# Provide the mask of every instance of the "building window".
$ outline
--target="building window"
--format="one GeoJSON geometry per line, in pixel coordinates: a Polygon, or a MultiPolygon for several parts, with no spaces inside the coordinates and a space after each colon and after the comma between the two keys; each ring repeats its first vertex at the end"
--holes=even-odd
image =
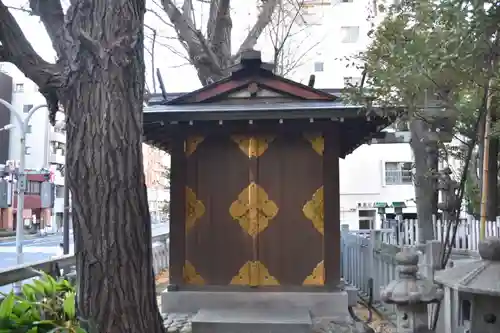
{"type": "Polygon", "coordinates": [[[364,230],[375,229],[376,211],[377,210],[372,209],[368,209],[366,210],[358,210],[358,217],[359,225],[358,223],[359,230],[364,230]]]}
{"type": "Polygon", "coordinates": [[[27,184],[26,194],[33,195],[40,195],[41,191],[41,183],[36,181],[28,181],[27,184]]]}
{"type": "Polygon", "coordinates": [[[413,164],[412,162],[385,162],[385,181],[386,185],[411,185],[413,182],[413,178],[412,174],[413,164]]]}
{"type": "Polygon", "coordinates": [[[344,83],[344,87],[347,87],[360,86],[361,82],[361,78],[359,77],[344,77],[343,79],[344,83]]]}
{"type": "Polygon", "coordinates": [[[314,72],[323,72],[324,70],[324,63],[322,62],[314,62],[314,72]]]}
{"type": "Polygon", "coordinates": [[[31,147],[27,146],[25,148],[25,155],[30,155],[31,153],[31,147]]]}
{"type": "Polygon", "coordinates": [[[32,125],[28,125],[27,128],[26,133],[32,133],[32,125]]]}
{"type": "Polygon", "coordinates": [[[344,26],[342,27],[341,28],[341,32],[342,36],[341,39],[342,43],[355,43],[359,40],[359,36],[360,30],[359,26],[344,26]]]}
{"type": "Polygon", "coordinates": [[[29,113],[29,112],[33,107],[33,105],[31,104],[27,104],[29,105],[23,105],[23,112],[25,113],[29,113]]]}
{"type": "Polygon", "coordinates": [[[22,83],[19,83],[15,84],[15,86],[14,91],[17,92],[24,92],[24,84],[22,83]]]}

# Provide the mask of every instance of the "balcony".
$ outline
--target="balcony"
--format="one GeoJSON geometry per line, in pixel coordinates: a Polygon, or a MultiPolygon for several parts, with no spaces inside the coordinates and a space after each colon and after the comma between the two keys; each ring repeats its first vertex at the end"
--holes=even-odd
{"type": "Polygon", "coordinates": [[[49,163],[53,164],[57,164],[64,165],[65,163],[65,157],[63,149],[56,149],[54,153],[54,151],[51,151],[49,154],[49,163]]]}
{"type": "Polygon", "coordinates": [[[65,133],[58,131],[50,131],[49,134],[49,141],[54,142],[62,143],[65,144],[66,142],[66,137],[65,133]]]}

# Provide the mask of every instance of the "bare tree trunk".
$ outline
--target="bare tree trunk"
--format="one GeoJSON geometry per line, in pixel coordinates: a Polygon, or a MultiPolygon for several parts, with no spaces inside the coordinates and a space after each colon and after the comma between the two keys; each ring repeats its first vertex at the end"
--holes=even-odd
{"type": "Polygon", "coordinates": [[[143,21],[145,6],[143,2],[134,0],[95,0],[86,2],[86,6],[72,6],[67,28],[80,40],[79,51],[75,54],[74,65],[79,67],[70,75],[68,88],[60,95],[67,114],[67,162],[69,182],[73,200],[73,220],[75,232],[75,248],[79,281],[78,300],[80,315],[88,320],[98,333],[118,333],[163,332],[164,328],[157,304],[152,263],[151,227],[142,161],[142,104],[144,89],[143,21]]]}
{"type": "Polygon", "coordinates": [[[411,146],[414,154],[415,164],[415,193],[417,210],[417,214],[419,222],[419,240],[424,243],[434,238],[432,219],[433,214],[437,213],[437,192],[434,185],[434,180],[427,164],[428,154],[426,150],[426,136],[428,131],[428,127],[424,120],[417,119],[413,119],[410,124],[411,138],[411,146]]]}

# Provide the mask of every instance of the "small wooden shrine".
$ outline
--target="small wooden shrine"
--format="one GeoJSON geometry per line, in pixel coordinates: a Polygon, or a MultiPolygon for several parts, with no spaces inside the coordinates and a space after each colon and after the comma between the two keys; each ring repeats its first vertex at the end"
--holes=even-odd
{"type": "Polygon", "coordinates": [[[249,51],[243,55],[241,61],[229,77],[200,89],[148,107],[144,113],[144,133],[146,141],[168,151],[171,155],[170,256],[170,291],[301,291],[305,290],[322,291],[337,290],[340,279],[340,218],[339,195],[339,161],[390,123],[390,117],[380,117],[375,112],[344,104],[338,96],[274,75],[267,64],[263,64],[258,51],[249,51]]]}

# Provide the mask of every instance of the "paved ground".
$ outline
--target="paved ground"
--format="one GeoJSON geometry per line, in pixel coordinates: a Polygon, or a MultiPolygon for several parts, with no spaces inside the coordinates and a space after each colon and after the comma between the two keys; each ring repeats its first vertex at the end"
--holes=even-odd
{"type": "MultiPolygon", "coordinates": [[[[62,233],[50,235],[30,239],[26,239],[23,243],[23,254],[25,263],[30,263],[49,259],[58,254],[59,245],[62,241],[62,233]]],[[[16,256],[15,239],[9,240],[0,240],[0,271],[16,265],[16,256]]],[[[164,224],[152,224],[152,231],[153,235],[163,233],[168,231],[168,225],[164,224]]],[[[11,286],[0,286],[0,292],[8,292],[11,290],[11,286]]],[[[70,236],[70,253],[73,253],[73,245],[72,236],[70,236]]]]}

